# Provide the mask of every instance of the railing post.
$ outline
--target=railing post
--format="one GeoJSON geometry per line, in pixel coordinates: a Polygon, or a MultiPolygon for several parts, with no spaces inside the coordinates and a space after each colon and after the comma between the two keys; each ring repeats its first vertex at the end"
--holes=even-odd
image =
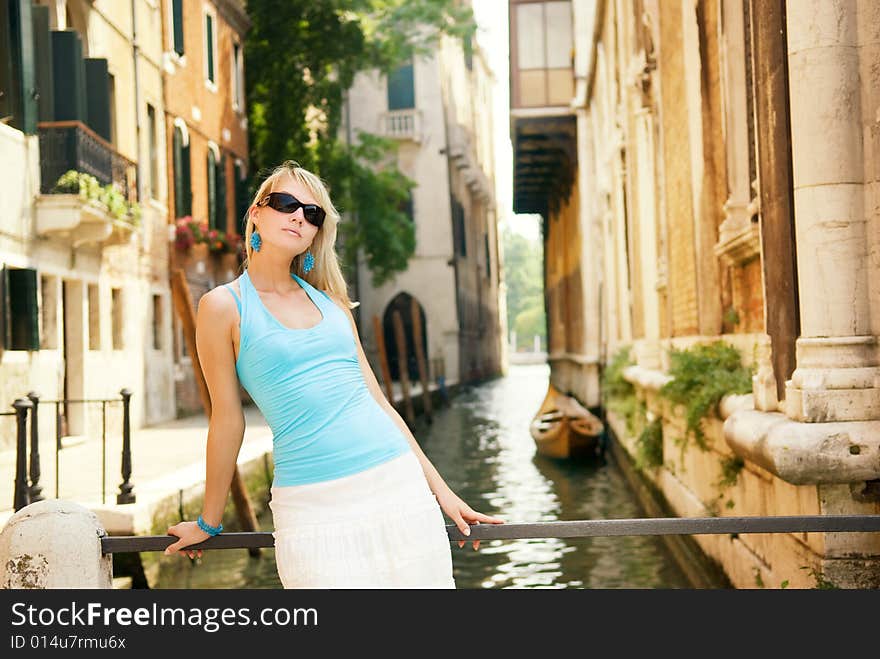
{"type": "Polygon", "coordinates": [[[14,512],[30,504],[27,486],[27,438],[26,425],[28,410],[33,407],[31,401],[19,397],[12,405],[16,413],[17,438],[16,453],[16,467],[14,497],[14,512]]]}
{"type": "Polygon", "coordinates": [[[135,502],[135,496],[133,492],[133,485],[130,481],[131,471],[131,449],[130,426],[130,400],[132,393],[129,389],[124,388],[120,391],[123,401],[123,441],[122,464],[122,473],[123,481],[120,487],[120,492],[117,496],[117,504],[126,504],[135,502]]]}
{"type": "Polygon", "coordinates": [[[30,433],[31,439],[30,447],[29,468],[30,485],[29,488],[29,501],[33,503],[44,499],[41,494],[42,488],[39,483],[41,472],[39,449],[38,415],[39,395],[36,391],[31,391],[27,395],[32,404],[30,433]]]}

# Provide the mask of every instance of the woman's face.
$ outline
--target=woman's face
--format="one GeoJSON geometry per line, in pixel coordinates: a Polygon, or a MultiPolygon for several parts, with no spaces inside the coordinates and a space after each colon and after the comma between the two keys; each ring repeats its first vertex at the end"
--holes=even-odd
{"type": "MultiPolygon", "coordinates": [[[[263,244],[269,243],[285,251],[289,250],[293,255],[305,252],[312,243],[319,228],[305,220],[302,207],[298,208],[292,213],[283,213],[268,205],[251,207],[254,229],[258,230],[263,244]]],[[[306,187],[289,177],[282,177],[275,185],[273,192],[291,194],[303,204],[317,204],[317,201],[306,187]]]]}

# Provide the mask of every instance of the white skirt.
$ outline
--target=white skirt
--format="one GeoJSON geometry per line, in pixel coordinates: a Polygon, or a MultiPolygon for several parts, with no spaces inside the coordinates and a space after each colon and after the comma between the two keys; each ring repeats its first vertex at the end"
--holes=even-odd
{"type": "Polygon", "coordinates": [[[428,484],[415,453],[409,449],[404,454],[352,475],[315,483],[271,488],[270,508],[273,515],[276,565],[283,588],[454,588],[451,548],[442,511],[428,484]]]}

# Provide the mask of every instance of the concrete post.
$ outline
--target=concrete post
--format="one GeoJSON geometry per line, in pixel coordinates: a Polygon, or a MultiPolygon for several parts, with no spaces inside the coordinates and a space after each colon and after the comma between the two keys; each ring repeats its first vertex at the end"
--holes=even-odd
{"type": "Polygon", "coordinates": [[[796,342],[797,366],[786,388],[786,412],[790,418],[805,422],[840,421],[880,419],[880,379],[875,332],[871,328],[865,200],[865,172],[856,1],[811,2],[789,0],[786,4],[797,260],[800,300],[801,338],[796,342]]]}
{"type": "Polygon", "coordinates": [[[0,563],[3,567],[3,578],[0,587],[7,589],[112,588],[112,556],[101,554],[101,537],[107,534],[94,513],[81,505],[63,500],[52,499],[33,503],[16,512],[7,522],[0,535],[0,563]]]}

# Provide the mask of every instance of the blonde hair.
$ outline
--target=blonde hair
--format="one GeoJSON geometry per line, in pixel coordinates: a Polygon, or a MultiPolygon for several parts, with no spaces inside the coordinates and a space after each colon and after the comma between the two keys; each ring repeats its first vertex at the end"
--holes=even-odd
{"type": "MultiPolygon", "coordinates": [[[[308,274],[303,271],[303,263],[305,253],[295,256],[291,263],[291,271],[315,287],[329,292],[337,296],[351,309],[359,305],[350,299],[335,248],[335,243],[340,216],[332,202],[326,186],[319,177],[298,165],[295,161],[287,160],[273,170],[269,176],[262,182],[253,199],[252,206],[264,198],[268,193],[273,192],[276,184],[283,176],[288,176],[308,189],[318,203],[327,213],[322,226],[317,232],[310,248],[314,258],[314,266],[308,274]]],[[[254,230],[253,220],[249,209],[247,214],[244,239],[246,252],[242,267],[247,268],[252,255],[251,236],[254,230]]]]}

